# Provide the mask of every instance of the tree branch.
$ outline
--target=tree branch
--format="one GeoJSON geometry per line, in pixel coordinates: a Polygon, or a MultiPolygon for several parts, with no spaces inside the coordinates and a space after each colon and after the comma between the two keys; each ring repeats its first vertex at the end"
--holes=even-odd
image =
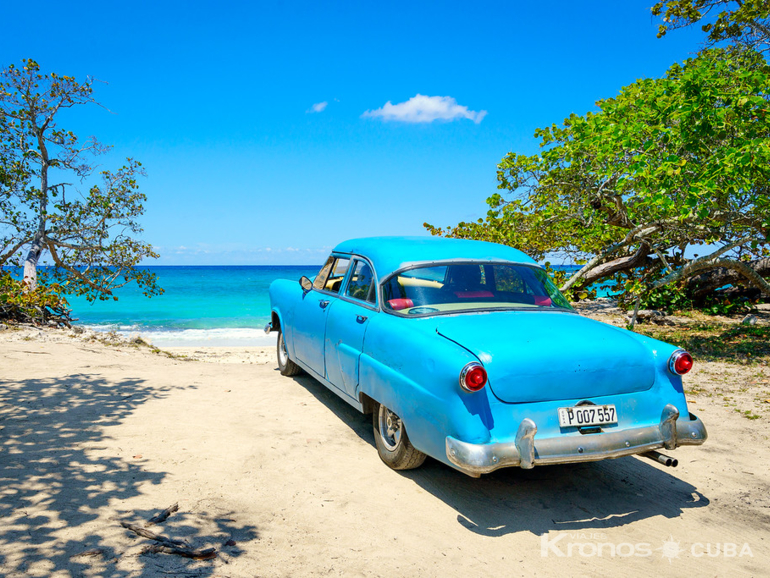
{"type": "Polygon", "coordinates": [[[752,240],[752,236],[746,236],[717,250],[709,255],[693,260],[685,266],[655,282],[651,288],[656,289],[663,286],[689,277],[702,270],[722,267],[736,271],[764,293],[770,295],[770,284],[762,278],[759,274],[746,264],[732,259],[724,259],[720,258],[723,254],[740,246],[752,240]]]}
{"type": "Polygon", "coordinates": [[[103,294],[110,294],[112,292],[94,283],[90,280],[78,270],[64,263],[60,258],[53,243],[48,243],[47,246],[56,265],[66,270],[84,283],[92,289],[103,294]]]}
{"type": "MultiPolygon", "coordinates": [[[[587,274],[592,269],[596,267],[606,257],[614,252],[618,249],[631,243],[638,237],[642,237],[654,232],[661,227],[657,224],[646,228],[642,225],[638,226],[630,231],[622,241],[612,245],[597,255],[592,259],[581,269],[567,280],[559,290],[566,291],[587,274]]],[[[627,257],[620,259],[629,259],[627,257]]]]}

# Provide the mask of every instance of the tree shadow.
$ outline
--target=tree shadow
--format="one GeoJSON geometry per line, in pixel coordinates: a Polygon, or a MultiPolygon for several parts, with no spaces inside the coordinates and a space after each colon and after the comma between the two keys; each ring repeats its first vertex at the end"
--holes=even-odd
{"type": "MultiPolygon", "coordinates": [[[[619,527],[644,519],[657,517],[676,518],[686,509],[709,506],[709,500],[692,485],[677,477],[674,469],[661,469],[644,458],[630,457],[578,464],[539,466],[531,470],[505,468],[475,479],[429,457],[420,469],[398,472],[458,512],[457,520],[460,525],[476,534],[495,537],[524,531],[539,535],[552,531],[586,531],[619,527]]],[[[301,376],[294,380],[310,392],[363,440],[375,448],[370,417],[363,415],[309,376],[301,376]]]]}
{"type": "MultiPolygon", "coordinates": [[[[194,568],[197,575],[204,576],[214,568],[209,564],[163,554],[141,555],[142,547],[148,540],[126,540],[127,531],[119,526],[119,518],[141,524],[156,511],[120,510],[121,503],[142,493],[141,486],[162,484],[167,475],[164,471],[153,471],[133,456],[127,447],[115,449],[104,429],[119,423],[145,402],[166,397],[172,388],[159,386],[141,379],[125,378],[119,381],[109,381],[92,374],[71,374],[63,377],[0,382],[0,574],[27,573],[45,575],[57,570],[68,570],[73,576],[96,572],[122,576],[157,567],[194,568]],[[120,569],[127,557],[131,557],[132,571],[120,569]]],[[[256,535],[256,528],[236,524],[229,513],[210,508],[193,513],[177,513],[164,525],[150,528],[153,532],[187,539],[192,547],[221,547],[228,536],[237,543],[256,535]]],[[[238,556],[240,552],[236,545],[225,549],[227,556],[238,556]]]]}

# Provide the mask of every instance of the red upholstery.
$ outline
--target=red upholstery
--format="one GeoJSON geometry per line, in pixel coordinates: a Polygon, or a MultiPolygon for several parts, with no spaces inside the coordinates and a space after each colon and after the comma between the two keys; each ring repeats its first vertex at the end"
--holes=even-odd
{"type": "Polygon", "coordinates": [[[398,299],[392,299],[387,302],[390,308],[394,310],[399,310],[407,308],[410,308],[414,306],[413,300],[406,298],[400,298],[398,299]]]}
{"type": "Polygon", "coordinates": [[[534,296],[534,299],[535,305],[540,306],[550,306],[552,305],[552,301],[550,297],[546,296],[534,296]]]}

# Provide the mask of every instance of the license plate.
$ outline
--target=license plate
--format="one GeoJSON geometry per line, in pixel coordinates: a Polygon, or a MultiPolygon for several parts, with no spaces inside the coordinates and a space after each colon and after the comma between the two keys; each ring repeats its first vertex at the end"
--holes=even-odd
{"type": "Polygon", "coordinates": [[[617,423],[617,413],[614,405],[588,405],[582,406],[558,408],[559,421],[561,427],[572,427],[593,426],[611,424],[617,423]]]}

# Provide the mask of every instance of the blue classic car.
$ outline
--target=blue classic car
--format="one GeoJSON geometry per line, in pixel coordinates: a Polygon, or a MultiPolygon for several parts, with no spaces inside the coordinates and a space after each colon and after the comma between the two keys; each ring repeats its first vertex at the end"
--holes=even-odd
{"type": "Polygon", "coordinates": [[[703,423],[687,409],[681,376],[693,366],[690,354],[674,346],[578,315],[536,262],[516,249],[491,243],[430,237],[354,239],[337,245],[315,279],[277,280],[270,286],[271,320],[265,331],[278,331],[277,354],[280,372],[288,377],[304,371],[362,412],[373,414],[373,431],[379,455],[389,467],[400,470],[418,467],[429,456],[474,477],[504,467],[593,461],[639,453],[670,466],[677,461],[654,450],[702,444],[707,436],[703,423]]]}

